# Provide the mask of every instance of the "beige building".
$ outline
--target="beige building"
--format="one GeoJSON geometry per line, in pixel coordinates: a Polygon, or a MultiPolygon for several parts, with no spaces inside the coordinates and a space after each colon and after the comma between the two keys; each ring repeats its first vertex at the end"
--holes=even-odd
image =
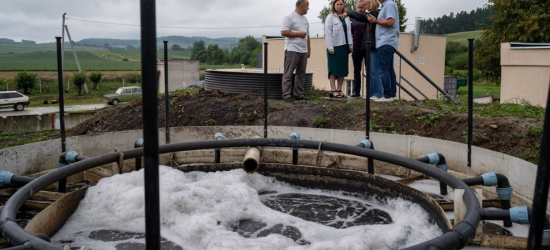
{"type": "Polygon", "coordinates": [[[545,107],[547,102],[548,94],[550,83],[550,46],[538,46],[534,44],[525,44],[503,43],[501,46],[501,65],[502,69],[501,82],[501,103],[508,102],[518,103],[524,100],[529,102],[534,105],[545,107]]]}
{"type": "MultiPolygon", "coordinates": [[[[445,62],[446,37],[437,35],[420,35],[420,40],[418,48],[415,52],[411,53],[411,49],[414,44],[414,34],[406,33],[400,33],[399,51],[417,67],[423,72],[436,84],[443,90],[445,62]]],[[[307,70],[314,72],[313,77],[313,86],[318,89],[330,90],[330,84],[328,78],[327,61],[325,41],[324,37],[311,39],[312,55],[308,61],[307,70]]],[[[400,70],[402,76],[410,82],[424,94],[428,98],[433,99],[437,97],[438,91],[427,81],[404,61],[400,64],[399,58],[396,54],[395,59],[395,70],[399,82],[400,70]]],[[[271,38],[264,36],[263,41],[268,43],[268,69],[283,71],[284,67],[284,38],[271,38]]],[[[348,87],[353,79],[353,64],[350,54],[349,63],[349,74],[346,80],[348,87]]],[[[403,86],[419,99],[425,98],[402,80],[401,82],[403,86]]],[[[403,91],[401,91],[401,98],[411,100],[412,98],[403,91]]],[[[360,90],[365,94],[365,87],[360,90]]],[[[364,86],[365,82],[364,77],[362,80],[364,86]]]]}

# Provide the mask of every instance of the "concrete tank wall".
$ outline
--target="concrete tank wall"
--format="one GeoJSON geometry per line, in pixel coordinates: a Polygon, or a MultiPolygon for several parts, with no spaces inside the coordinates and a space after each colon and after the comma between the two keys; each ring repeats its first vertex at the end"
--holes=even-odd
{"type": "MultiPolygon", "coordinates": [[[[513,205],[528,204],[533,196],[537,166],[523,160],[507,155],[477,147],[473,147],[471,168],[467,167],[467,145],[459,143],[415,136],[378,133],[372,133],[371,138],[378,150],[410,158],[422,157],[431,152],[436,151],[444,155],[449,165],[450,170],[462,178],[469,176],[478,176],[489,171],[493,171],[506,175],[509,179],[514,191],[513,205]]],[[[60,153],[60,139],[26,145],[0,150],[0,169],[23,175],[56,168],[56,164],[60,153]]],[[[107,133],[91,136],[82,136],[67,138],[67,148],[83,155],[91,157],[132,148],[136,140],[142,137],[142,130],[107,133]]],[[[254,136],[263,136],[263,127],[179,127],[171,128],[171,143],[205,140],[213,140],[214,133],[221,132],[227,139],[250,138],[254,136]]],[[[350,145],[357,145],[364,137],[364,131],[352,131],[295,127],[269,127],[269,138],[288,138],[293,131],[299,132],[302,140],[312,140],[345,144],[350,145]]],[[[357,161],[343,159],[339,162],[346,167],[357,169],[365,169],[365,161],[357,161]]],[[[164,131],[161,129],[159,143],[164,145],[164,131]]],[[[161,157],[161,164],[169,164],[168,157],[161,157]]],[[[494,196],[494,187],[485,189],[494,196]]],[[[384,163],[376,162],[375,168],[379,168],[384,163]]],[[[290,163],[288,155],[283,158],[290,163]]]]}
{"type": "MultiPolygon", "coordinates": [[[[54,114],[28,115],[22,116],[8,116],[0,118],[0,133],[8,133],[31,132],[46,130],[51,129],[60,129],[60,117],[58,112],[54,114]]],[[[65,125],[66,129],[74,127],[79,124],[89,119],[94,116],[95,112],[91,111],[92,112],[76,113],[65,113],[65,125]]]]}

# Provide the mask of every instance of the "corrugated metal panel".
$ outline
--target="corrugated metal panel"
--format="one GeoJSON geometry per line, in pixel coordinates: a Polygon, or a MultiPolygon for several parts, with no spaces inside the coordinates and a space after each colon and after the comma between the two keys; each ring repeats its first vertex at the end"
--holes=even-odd
{"type": "MultiPolygon", "coordinates": [[[[264,96],[264,76],[263,71],[259,70],[207,70],[205,73],[205,90],[218,90],[225,93],[242,94],[257,96],[264,96]]],[[[269,73],[267,78],[268,98],[282,98],[282,73],[269,73]]],[[[312,85],[313,73],[306,73],[305,88],[305,94],[311,93],[312,89],[312,85]]]]}

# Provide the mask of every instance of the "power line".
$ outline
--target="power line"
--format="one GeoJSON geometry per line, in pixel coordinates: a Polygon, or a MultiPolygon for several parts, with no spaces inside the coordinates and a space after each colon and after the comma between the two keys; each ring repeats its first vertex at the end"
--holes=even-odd
{"type": "MultiPolygon", "coordinates": [[[[225,30],[232,29],[250,29],[267,28],[271,28],[280,27],[280,25],[274,25],[272,26],[247,26],[225,27],[197,27],[183,26],[179,27],[175,26],[157,26],[157,28],[176,29],[185,29],[206,30],[220,30],[227,29],[225,30]]],[[[65,18],[68,20],[72,20],[82,22],[84,22],[102,24],[110,25],[127,26],[139,27],[142,25],[130,24],[117,23],[87,20],[71,18],[65,18]]],[[[314,23],[309,23],[312,24],[321,24],[321,22],[312,22],[314,23]]]]}

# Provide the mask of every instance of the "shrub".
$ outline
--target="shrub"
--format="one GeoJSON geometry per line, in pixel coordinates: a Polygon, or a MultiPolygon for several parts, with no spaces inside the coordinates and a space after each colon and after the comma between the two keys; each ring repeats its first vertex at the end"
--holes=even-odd
{"type": "Polygon", "coordinates": [[[121,58],[123,59],[121,60],[126,62],[130,60],[127,58],[121,58]]]}
{"type": "Polygon", "coordinates": [[[327,127],[329,119],[324,117],[318,117],[320,118],[316,118],[313,122],[313,126],[317,128],[323,128],[327,127]]]}
{"type": "Polygon", "coordinates": [[[20,71],[22,72],[18,72],[18,73],[14,80],[17,85],[17,87],[24,90],[24,94],[26,95],[30,94],[29,89],[33,88],[37,80],[38,76],[36,74],[25,72],[27,71],[20,71]]]}

